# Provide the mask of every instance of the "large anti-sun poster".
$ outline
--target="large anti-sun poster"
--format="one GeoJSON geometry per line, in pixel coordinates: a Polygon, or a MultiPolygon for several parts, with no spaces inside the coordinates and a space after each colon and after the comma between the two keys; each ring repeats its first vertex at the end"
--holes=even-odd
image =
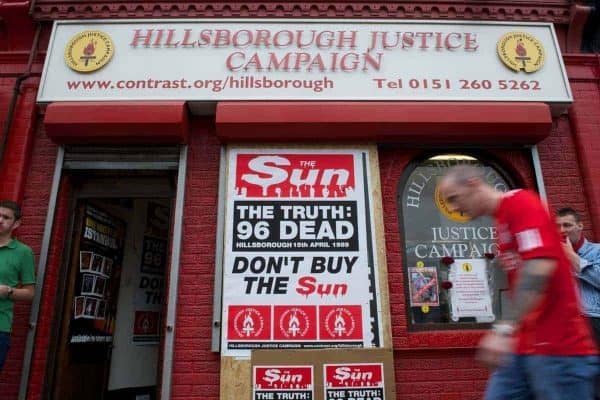
{"type": "Polygon", "coordinates": [[[227,194],[224,253],[222,356],[248,357],[251,349],[287,348],[378,347],[382,346],[380,305],[373,223],[369,151],[360,149],[238,149],[228,150],[227,194]]]}

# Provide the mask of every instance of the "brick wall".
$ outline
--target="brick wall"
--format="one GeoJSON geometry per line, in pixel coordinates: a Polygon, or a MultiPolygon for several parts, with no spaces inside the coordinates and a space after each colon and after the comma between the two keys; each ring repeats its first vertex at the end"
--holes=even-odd
{"type": "Polygon", "coordinates": [[[171,400],[206,400],[219,398],[219,365],[220,355],[210,352],[212,328],[212,317],[215,241],[220,147],[215,138],[211,120],[199,121],[195,120],[192,125],[189,150],[185,205],[184,210],[183,241],[181,255],[178,302],[172,383],[171,400]]]}
{"type": "Polygon", "coordinates": [[[549,208],[553,212],[562,207],[571,206],[582,213],[585,230],[585,234],[589,237],[593,237],[592,226],[590,215],[590,205],[586,196],[586,190],[579,164],[574,138],[574,133],[571,128],[567,116],[563,116],[555,120],[551,136],[538,144],[538,148],[549,208]]]}
{"type": "Polygon", "coordinates": [[[12,96],[13,86],[16,78],[4,77],[0,79],[0,126],[4,127],[5,122],[6,124],[6,119],[11,96],[12,96]]]}
{"type": "Polygon", "coordinates": [[[576,201],[584,215],[584,223],[588,237],[600,241],[600,86],[600,60],[595,54],[564,57],[571,85],[574,101],[569,111],[570,130],[566,128],[566,121],[559,125],[558,137],[563,139],[562,147],[556,147],[554,156],[561,156],[567,153],[575,153],[575,162],[570,169],[571,180],[561,180],[565,185],[562,190],[567,196],[576,197],[571,200],[576,201]],[[577,178],[575,168],[579,173],[577,178]]]}
{"type": "MultiPolygon", "coordinates": [[[[3,198],[7,198],[19,201],[23,198],[23,191],[25,187],[25,180],[29,171],[31,153],[35,127],[37,121],[35,115],[37,108],[35,101],[36,101],[38,83],[35,79],[21,85],[20,91],[13,117],[12,124],[2,161],[4,167],[0,173],[0,192],[3,198]]],[[[10,90],[12,93],[12,86],[10,90]]]]}
{"type": "MultiPolygon", "coordinates": [[[[45,222],[56,154],[56,148],[45,136],[42,131],[37,131],[34,141],[31,168],[28,172],[22,203],[23,213],[23,223],[16,233],[19,239],[31,246],[38,261],[45,222]]],[[[62,240],[64,233],[60,232],[60,227],[64,227],[64,222],[67,215],[66,203],[62,202],[59,206],[56,220],[59,231],[55,232],[52,250],[43,295],[42,307],[40,311],[41,316],[38,326],[38,341],[36,345],[34,356],[34,364],[35,372],[31,379],[33,392],[37,391],[38,396],[30,396],[30,398],[39,398],[40,388],[42,381],[50,327],[54,313],[53,307],[54,303],[53,295],[56,284],[56,271],[51,267],[59,264],[57,260],[62,250],[62,240]]],[[[12,337],[12,343],[7,364],[0,375],[0,391],[3,399],[11,400],[17,398],[21,370],[30,312],[30,304],[16,303],[12,337]]]]}

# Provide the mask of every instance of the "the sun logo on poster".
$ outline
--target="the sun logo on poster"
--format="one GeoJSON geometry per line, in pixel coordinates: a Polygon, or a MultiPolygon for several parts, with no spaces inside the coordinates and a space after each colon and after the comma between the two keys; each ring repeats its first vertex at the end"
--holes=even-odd
{"type": "Polygon", "coordinates": [[[106,65],[111,59],[114,53],[114,45],[111,39],[106,33],[99,31],[87,30],[79,33],[70,39],[65,48],[64,58],[67,65],[73,70],[77,72],[86,73],[92,72],[100,69],[106,65]]]}
{"type": "MultiPolygon", "coordinates": [[[[363,388],[384,389],[383,364],[379,363],[367,364],[362,364],[350,363],[348,364],[328,364],[324,365],[324,373],[327,389],[340,388],[363,388]]],[[[383,393],[375,393],[373,398],[383,398],[383,393]]],[[[341,396],[333,396],[336,397],[347,398],[347,395],[341,396]]]]}
{"type": "Polygon", "coordinates": [[[237,173],[235,185],[235,192],[238,197],[307,198],[346,198],[351,196],[355,189],[355,180],[353,156],[348,154],[283,154],[279,155],[267,154],[238,154],[237,159],[237,173]]]}
{"type": "Polygon", "coordinates": [[[545,60],[545,53],[543,45],[537,38],[530,34],[523,32],[509,32],[502,36],[497,43],[497,52],[499,57],[507,67],[517,72],[522,71],[529,73],[535,72],[541,69],[545,60]]]}
{"type": "Polygon", "coordinates": [[[279,389],[312,389],[313,383],[313,375],[312,366],[274,366],[272,367],[255,367],[255,387],[258,389],[270,389],[274,388],[279,389]]]}

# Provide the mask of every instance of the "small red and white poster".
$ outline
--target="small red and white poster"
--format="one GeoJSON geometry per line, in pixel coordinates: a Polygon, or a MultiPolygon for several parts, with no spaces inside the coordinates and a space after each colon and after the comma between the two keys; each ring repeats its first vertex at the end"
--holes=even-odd
{"type": "Polygon", "coordinates": [[[229,307],[229,315],[232,317],[228,320],[227,335],[232,342],[257,342],[271,339],[270,331],[271,323],[271,307],[261,305],[251,306],[233,305],[229,307]]]}
{"type": "Polygon", "coordinates": [[[313,306],[289,306],[283,305],[281,306],[274,306],[274,339],[278,341],[296,341],[317,340],[317,307],[313,306]]]}
{"type": "Polygon", "coordinates": [[[253,400],[280,400],[293,399],[312,400],[314,397],[314,378],[312,365],[292,365],[288,366],[277,365],[273,366],[254,366],[253,371],[253,400]]]}
{"type": "Polygon", "coordinates": [[[150,343],[154,343],[159,340],[160,312],[154,311],[135,311],[135,319],[133,333],[133,342],[150,343]]]}
{"type": "Polygon", "coordinates": [[[323,371],[325,382],[324,388],[325,394],[325,400],[345,399],[362,400],[385,400],[384,373],[384,367],[383,363],[348,363],[346,364],[324,364],[323,371]]]}
{"type": "Polygon", "coordinates": [[[357,305],[350,305],[328,306],[319,306],[319,316],[320,336],[321,340],[348,341],[353,341],[360,340],[362,336],[362,323],[361,306],[357,305]]]}

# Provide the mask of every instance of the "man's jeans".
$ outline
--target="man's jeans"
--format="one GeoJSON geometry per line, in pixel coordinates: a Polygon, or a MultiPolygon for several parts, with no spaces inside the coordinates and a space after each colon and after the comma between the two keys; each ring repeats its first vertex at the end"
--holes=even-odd
{"type": "Polygon", "coordinates": [[[499,368],[491,375],[485,395],[485,400],[594,400],[594,378],[598,373],[600,367],[598,356],[562,356],[512,355],[508,364],[499,368]]]}
{"type": "Polygon", "coordinates": [[[10,333],[2,332],[0,332],[0,371],[2,371],[3,366],[6,359],[7,355],[10,345],[10,333]]]}

